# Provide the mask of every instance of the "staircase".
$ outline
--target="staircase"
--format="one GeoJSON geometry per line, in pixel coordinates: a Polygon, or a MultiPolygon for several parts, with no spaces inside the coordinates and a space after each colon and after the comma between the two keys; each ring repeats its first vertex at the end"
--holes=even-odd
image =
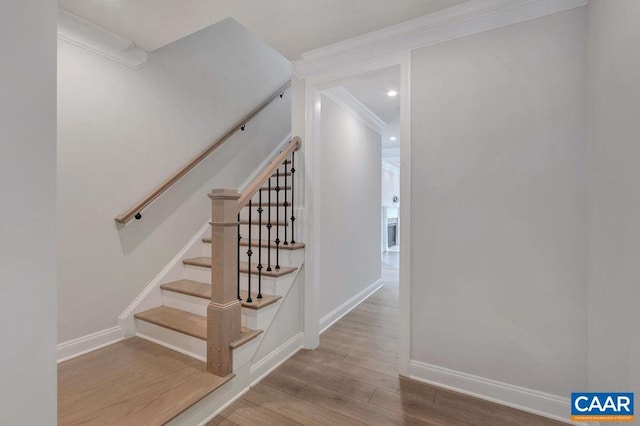
{"type": "MultiPolygon", "coordinates": [[[[207,371],[222,377],[228,377],[244,366],[253,362],[265,332],[269,329],[304,262],[304,244],[295,240],[296,220],[293,210],[296,183],[295,152],[301,145],[300,138],[293,138],[241,194],[234,190],[215,190],[209,195],[212,200],[212,220],[210,228],[187,253],[181,260],[181,278],[159,282],[160,304],[149,309],[141,309],[134,314],[134,335],[207,363],[207,371]]],[[[150,306],[148,301],[138,306],[150,306]]],[[[152,300],[154,295],[148,294],[147,299],[152,300]]],[[[166,275],[175,277],[175,273],[166,275]]]]}

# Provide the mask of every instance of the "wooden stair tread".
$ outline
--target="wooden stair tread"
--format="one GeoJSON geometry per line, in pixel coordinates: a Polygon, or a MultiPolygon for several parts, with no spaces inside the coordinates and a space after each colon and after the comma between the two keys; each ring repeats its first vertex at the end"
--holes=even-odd
{"type": "Polygon", "coordinates": [[[220,377],[206,372],[206,364],[138,337],[133,337],[58,365],[58,421],[60,425],[70,424],[107,423],[135,425],[165,424],[232,379],[235,375],[220,377]]]}
{"type": "MultiPolygon", "coordinates": [[[[165,284],[160,286],[162,290],[170,291],[208,300],[211,298],[211,288],[210,284],[189,280],[180,280],[165,284]]],[[[266,294],[260,299],[257,298],[257,293],[252,292],[252,303],[246,302],[247,296],[247,292],[242,289],[241,294],[242,301],[241,302],[242,306],[249,309],[258,310],[274,303],[281,299],[281,296],[275,296],[266,294]]]]}
{"type": "Polygon", "coordinates": [[[241,327],[241,337],[237,340],[231,343],[230,346],[233,350],[247,343],[255,338],[263,332],[263,330],[253,330],[245,327],[241,327]]]}
{"type": "MultiPolygon", "coordinates": [[[[286,275],[294,272],[299,268],[293,267],[281,266],[279,270],[272,266],[273,270],[268,272],[266,270],[266,265],[262,271],[262,276],[271,277],[278,277],[286,275]]],[[[240,263],[240,271],[246,274],[249,270],[249,266],[248,262],[242,261],[240,263]]],[[[257,264],[252,262],[251,267],[251,272],[253,276],[258,274],[257,264]]]]}
{"type": "MultiPolygon", "coordinates": [[[[304,243],[297,242],[294,244],[289,243],[288,245],[279,244],[280,250],[296,250],[301,249],[306,247],[304,243]]],[[[272,241],[268,244],[264,239],[260,245],[261,248],[268,248],[275,249],[276,247],[275,243],[272,241]]],[[[243,238],[240,242],[240,246],[248,246],[248,239],[243,238]]],[[[202,242],[210,244],[211,242],[211,237],[209,236],[202,239],[202,242]]],[[[252,247],[258,247],[258,240],[252,239],[252,244],[251,242],[252,247]]]]}
{"type": "MultiPolygon", "coordinates": [[[[267,271],[265,266],[262,271],[262,276],[267,277],[280,277],[292,273],[298,269],[294,267],[281,266],[279,270],[274,268],[272,271],[267,271]]],[[[211,268],[211,257],[197,257],[183,260],[183,264],[193,266],[211,268]]],[[[247,261],[240,261],[240,272],[245,273],[249,273],[249,266],[247,261]]],[[[251,271],[252,275],[257,275],[258,271],[256,263],[251,263],[251,271]]]]}
{"type": "Polygon", "coordinates": [[[253,292],[251,294],[252,298],[252,302],[246,302],[247,296],[247,291],[241,289],[241,302],[242,306],[249,309],[258,310],[275,303],[283,297],[279,296],[275,296],[266,294],[262,294],[263,298],[257,298],[257,293],[253,292]]]}
{"type": "Polygon", "coordinates": [[[210,257],[206,257],[202,256],[204,257],[197,257],[183,260],[183,264],[185,265],[203,267],[210,268],[211,266],[211,259],[210,257]]]}
{"type": "MultiPolygon", "coordinates": [[[[263,215],[263,220],[261,224],[260,223],[258,219],[254,219],[252,218],[251,224],[254,225],[258,225],[267,226],[267,220],[263,215]]],[[[288,221],[283,222],[281,221],[272,221],[271,225],[276,226],[289,226],[288,221]]],[[[250,223],[248,219],[241,219],[240,224],[242,225],[246,225],[250,223]]]]}
{"type": "Polygon", "coordinates": [[[135,318],[197,338],[206,341],[207,337],[207,326],[206,317],[194,314],[177,309],[164,306],[160,306],[134,315],[135,318]]]}
{"type": "Polygon", "coordinates": [[[163,290],[170,291],[204,299],[211,299],[211,285],[209,284],[191,280],[186,280],[185,279],[163,284],[159,287],[163,290]]]}
{"type": "MultiPolygon", "coordinates": [[[[207,341],[206,322],[206,317],[164,306],[160,306],[141,313],[135,314],[135,318],[173,330],[203,340],[207,341]]],[[[253,330],[245,327],[241,327],[241,337],[237,340],[231,343],[230,347],[234,349],[239,347],[253,339],[263,332],[263,330],[253,330]]]]}

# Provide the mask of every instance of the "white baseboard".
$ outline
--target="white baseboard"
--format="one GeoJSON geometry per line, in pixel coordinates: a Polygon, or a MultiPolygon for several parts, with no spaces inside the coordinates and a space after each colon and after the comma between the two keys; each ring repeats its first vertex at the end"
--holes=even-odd
{"type": "Polygon", "coordinates": [[[61,343],[57,345],[57,362],[60,363],[99,349],[120,341],[124,339],[124,331],[119,325],[111,328],[107,329],[65,342],[61,343]]]}
{"type": "Polygon", "coordinates": [[[320,334],[321,334],[366,299],[372,294],[383,286],[383,280],[380,278],[366,288],[361,291],[341,305],[320,319],[320,334]]]}
{"type": "Polygon", "coordinates": [[[208,423],[234,403],[248,392],[250,391],[250,386],[247,386],[225,403],[218,409],[212,414],[206,418],[202,422],[198,423],[198,426],[206,426],[208,423]]]}
{"type": "MultiPolygon", "coordinates": [[[[274,370],[296,353],[302,347],[303,333],[298,333],[286,342],[250,367],[249,377],[253,377],[255,373],[260,375],[248,385],[242,388],[226,402],[211,414],[203,421],[199,423],[199,426],[203,426],[222,412],[240,398],[254,386],[258,383],[274,370]],[[265,370],[263,373],[261,370],[265,370]]],[[[242,375],[238,374],[233,380],[242,380],[242,375]]]]}
{"type": "Polygon", "coordinates": [[[257,384],[278,367],[301,349],[303,348],[303,341],[304,333],[300,332],[260,360],[252,365],[250,369],[251,376],[258,375],[258,377],[253,380],[250,386],[252,387],[257,384]]]}
{"type": "Polygon", "coordinates": [[[498,381],[412,360],[410,364],[410,378],[414,380],[437,386],[457,392],[504,405],[524,411],[561,421],[570,422],[570,399],[498,381]]]}

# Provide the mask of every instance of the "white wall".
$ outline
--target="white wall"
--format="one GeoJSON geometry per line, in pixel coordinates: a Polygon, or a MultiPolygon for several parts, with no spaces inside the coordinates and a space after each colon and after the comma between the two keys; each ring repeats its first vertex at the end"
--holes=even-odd
{"type": "Polygon", "coordinates": [[[586,150],[586,10],[581,8],[417,50],[412,53],[411,87],[412,105],[412,231],[411,359],[413,360],[568,398],[569,392],[586,388],[587,351],[586,150]]]}
{"type": "Polygon", "coordinates": [[[393,199],[394,195],[400,197],[400,175],[397,173],[384,168],[382,170],[381,200],[383,206],[390,206],[397,207],[400,205],[394,202],[393,199]]]}
{"type": "Polygon", "coordinates": [[[315,206],[319,219],[318,240],[315,248],[319,254],[319,284],[320,294],[316,302],[319,307],[319,318],[323,317],[378,280],[381,276],[380,248],[381,194],[380,188],[381,176],[381,137],[361,121],[326,97],[322,95],[320,130],[315,151],[319,156],[319,165],[322,182],[320,190],[320,206],[315,206]]]}
{"type": "Polygon", "coordinates": [[[140,70],[133,70],[62,41],[59,42],[58,80],[59,138],[58,160],[59,341],[63,342],[117,325],[117,316],[201,227],[210,215],[210,201],[205,194],[213,187],[238,187],[291,130],[290,98],[279,99],[248,124],[247,130],[234,137],[143,212],[143,219],[122,228],[116,226],[114,218],[152,189],[240,119],[290,78],[290,63],[232,20],[227,20],[151,53],[148,65],[140,70]]]}
{"type": "Polygon", "coordinates": [[[637,264],[640,250],[640,146],[638,138],[640,134],[640,53],[640,28],[637,23],[640,12],[640,2],[631,0],[603,1],[593,0],[588,5],[589,21],[590,129],[589,160],[589,388],[595,391],[635,391],[637,398],[640,393],[640,320],[640,269],[637,264]]]}
{"type": "Polygon", "coordinates": [[[56,95],[55,45],[57,12],[56,2],[33,0],[9,0],[2,3],[0,15],[0,166],[0,182],[2,198],[0,213],[0,321],[3,325],[0,340],[0,417],[6,425],[50,425],[56,423],[56,255],[55,251],[56,95]]]}

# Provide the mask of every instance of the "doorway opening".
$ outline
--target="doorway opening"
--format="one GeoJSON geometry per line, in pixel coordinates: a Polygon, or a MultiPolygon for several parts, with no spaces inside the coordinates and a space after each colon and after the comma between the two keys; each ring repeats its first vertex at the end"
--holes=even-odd
{"type": "MultiPolygon", "coordinates": [[[[375,314],[384,325],[373,333],[389,334],[383,356],[404,359],[402,330],[409,331],[404,327],[399,275],[404,223],[401,196],[401,150],[402,137],[407,134],[406,126],[401,126],[402,118],[403,92],[406,88],[402,65],[393,65],[339,79],[315,84],[313,95],[314,109],[312,129],[314,154],[318,159],[314,169],[325,172],[315,175],[314,186],[317,194],[321,194],[316,205],[323,205],[317,216],[322,229],[322,241],[334,241],[331,229],[327,227],[327,217],[340,218],[342,244],[350,248],[341,256],[327,254],[334,246],[327,243],[319,246],[321,265],[331,264],[334,275],[340,268],[345,257],[351,262],[339,276],[331,276],[323,270],[321,274],[324,285],[320,294],[328,293],[325,283],[339,281],[348,275],[348,282],[330,295],[332,296],[358,280],[360,286],[352,292],[354,297],[369,291],[378,302],[386,305],[385,317],[375,314]],[[364,263],[375,277],[362,278],[364,263]],[[367,284],[377,280],[378,286],[371,291],[367,284]]],[[[327,330],[323,325],[324,311],[320,311],[321,331],[327,330]]],[[[406,373],[393,362],[395,372],[406,373]]],[[[353,315],[368,316],[361,312],[353,315]]]]}

